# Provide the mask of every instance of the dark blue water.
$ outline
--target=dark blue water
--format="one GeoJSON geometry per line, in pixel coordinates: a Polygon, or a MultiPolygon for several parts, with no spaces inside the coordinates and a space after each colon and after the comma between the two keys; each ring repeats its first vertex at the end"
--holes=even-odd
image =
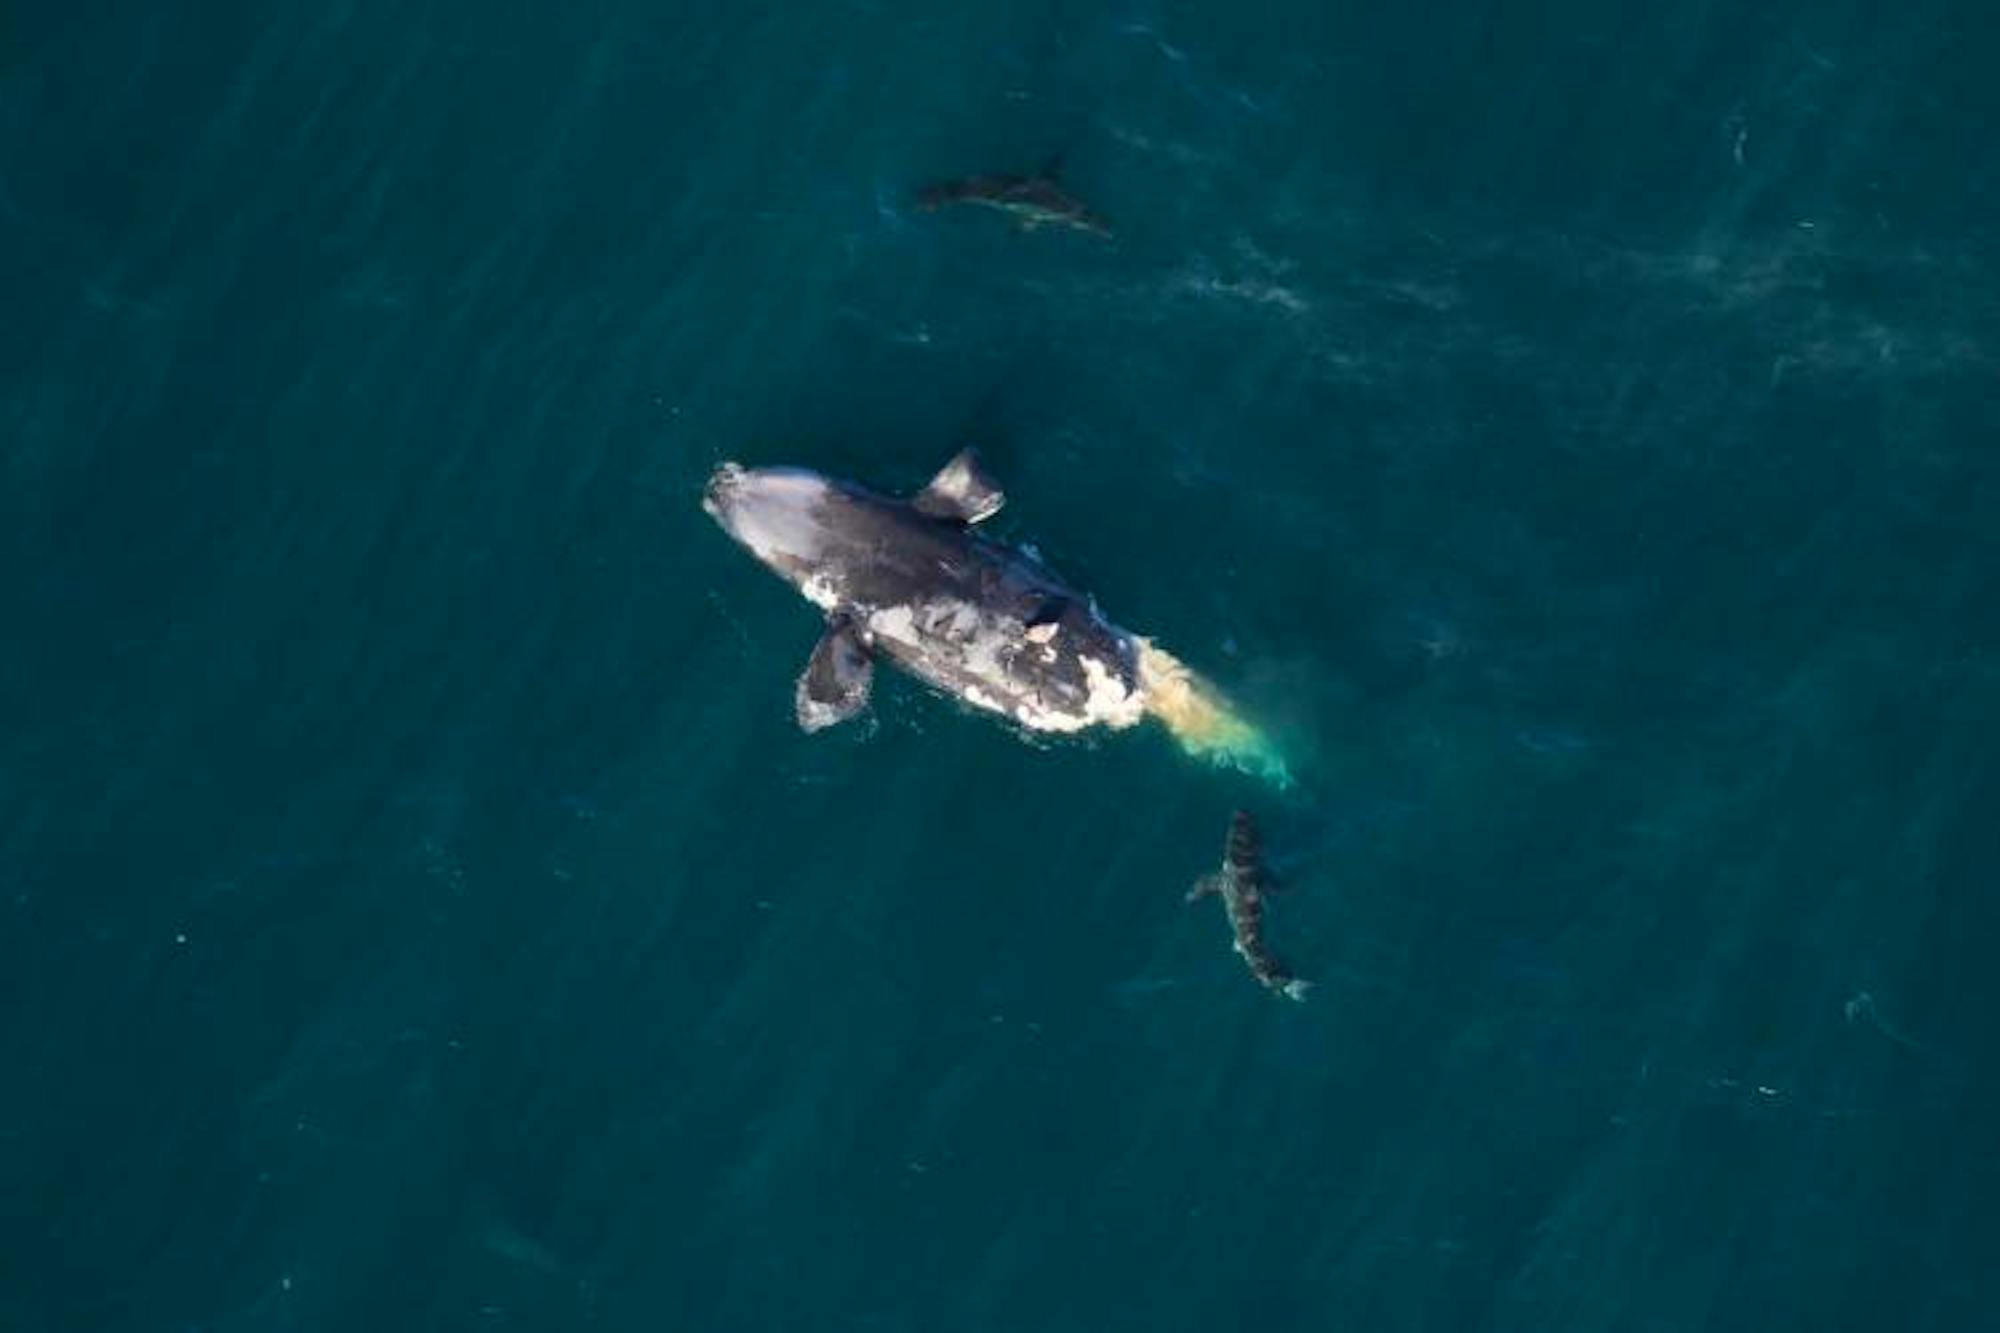
{"type": "Polygon", "coordinates": [[[1977,4],[830,6],[382,3],[151,6],[116,0],[0,12],[0,1329],[1980,1330],[2000,1327],[2000,968],[2000,149],[2000,26],[1977,4]],[[697,506],[715,462],[800,463],[904,492],[973,442],[1011,494],[996,523],[1225,687],[1281,737],[1301,780],[1288,794],[1186,757],[1156,728],[1039,746],[902,678],[884,677],[868,721],[808,739],[791,722],[791,684],[816,634],[812,610],[730,545],[697,506]],[[1212,905],[1182,906],[1238,803],[1256,809],[1292,889],[1270,909],[1272,940],[1319,988],[1295,1006],[1254,986],[1212,905]],[[924,181],[1056,157],[1116,243],[908,207],[924,181]]]}

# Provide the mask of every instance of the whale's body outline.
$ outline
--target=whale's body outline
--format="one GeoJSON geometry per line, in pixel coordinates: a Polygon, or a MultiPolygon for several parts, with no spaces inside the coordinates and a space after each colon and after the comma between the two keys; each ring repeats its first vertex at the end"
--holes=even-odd
{"type": "Polygon", "coordinates": [[[800,722],[810,731],[845,719],[866,702],[868,687],[851,655],[856,647],[870,660],[885,659],[946,694],[1036,732],[1072,733],[1096,726],[1127,727],[1145,716],[1141,639],[1104,618],[1094,602],[1024,549],[990,539],[974,529],[1001,501],[967,450],[913,500],[891,498],[854,483],[798,468],[718,467],[704,495],[704,508],[741,544],[828,616],[827,635],[800,683],[800,722]],[[955,491],[953,477],[976,478],[955,491]]]}

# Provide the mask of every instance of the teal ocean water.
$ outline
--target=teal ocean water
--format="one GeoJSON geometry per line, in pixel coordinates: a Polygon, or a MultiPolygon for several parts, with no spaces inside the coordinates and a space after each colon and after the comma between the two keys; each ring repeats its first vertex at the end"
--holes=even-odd
{"type": "Polygon", "coordinates": [[[1995,16],[1979,4],[1104,4],[220,3],[189,9],[113,1],[0,11],[0,1327],[9,1330],[605,1329],[1104,1330],[1979,1330],[2000,1327],[2000,766],[2000,90],[1995,16]],[[1287,793],[1187,757],[1157,728],[1043,744],[888,674],[864,723],[807,738],[790,713],[815,614],[701,514],[701,483],[719,460],[800,464],[904,493],[974,443],[1011,496],[995,524],[1221,685],[1281,738],[1300,781],[1287,793]],[[1291,888],[1269,911],[1272,942],[1318,989],[1297,1006],[1257,989],[1213,903],[1182,904],[1240,803],[1255,811],[1291,888]],[[909,205],[926,181],[1061,158],[1064,182],[1117,228],[1112,242],[909,205]]]}

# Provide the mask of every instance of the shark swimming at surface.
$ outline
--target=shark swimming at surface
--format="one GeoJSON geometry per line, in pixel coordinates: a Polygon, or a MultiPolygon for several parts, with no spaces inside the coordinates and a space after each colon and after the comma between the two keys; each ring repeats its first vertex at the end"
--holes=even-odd
{"type": "Polygon", "coordinates": [[[875,661],[884,659],[974,708],[995,712],[1032,732],[1071,733],[1095,727],[1125,729],[1150,716],[1163,722],[1187,750],[1286,786],[1292,781],[1282,757],[1260,731],[1236,715],[1222,695],[1169,653],[1106,620],[1091,598],[1073,589],[1027,552],[986,538],[974,529],[1002,508],[1003,495],[968,449],[958,454],[911,500],[894,499],[800,468],[720,465],[707,484],[702,505],[728,534],[824,613],[825,627],[794,690],[797,722],[810,733],[855,717],[870,699],[875,661]]]}
{"type": "Polygon", "coordinates": [[[1033,175],[991,173],[934,183],[918,191],[917,205],[928,212],[953,203],[991,208],[1010,215],[1019,229],[1032,231],[1044,227],[1074,230],[1107,239],[1113,236],[1110,224],[1061,186],[1058,180],[1060,163],[1053,161],[1033,175]]]}
{"type": "Polygon", "coordinates": [[[1226,840],[1222,870],[1202,877],[1185,896],[1190,903],[1209,896],[1221,896],[1232,931],[1234,948],[1260,984],[1292,1000],[1303,1000],[1312,983],[1299,979],[1270,949],[1263,934],[1264,903],[1268,894],[1279,889],[1278,881],[1266,866],[1256,825],[1247,811],[1234,811],[1226,840]]]}

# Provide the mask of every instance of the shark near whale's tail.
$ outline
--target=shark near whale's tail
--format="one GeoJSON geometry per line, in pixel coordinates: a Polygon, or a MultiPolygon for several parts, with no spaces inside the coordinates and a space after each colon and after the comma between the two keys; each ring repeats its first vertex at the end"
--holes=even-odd
{"type": "Polygon", "coordinates": [[[1219,690],[1170,653],[1142,637],[1134,635],[1139,650],[1138,673],[1147,713],[1161,721],[1188,753],[1269,781],[1282,790],[1292,787],[1294,781],[1282,753],[1260,729],[1237,714],[1219,690]]]}
{"type": "Polygon", "coordinates": [[[1297,976],[1270,948],[1265,940],[1263,924],[1266,896],[1280,885],[1264,863],[1259,836],[1252,816],[1240,808],[1232,816],[1221,871],[1202,877],[1185,897],[1190,903],[1212,895],[1222,898],[1232,931],[1234,951],[1242,958],[1257,981],[1268,989],[1297,1002],[1305,999],[1313,984],[1297,976]]]}

